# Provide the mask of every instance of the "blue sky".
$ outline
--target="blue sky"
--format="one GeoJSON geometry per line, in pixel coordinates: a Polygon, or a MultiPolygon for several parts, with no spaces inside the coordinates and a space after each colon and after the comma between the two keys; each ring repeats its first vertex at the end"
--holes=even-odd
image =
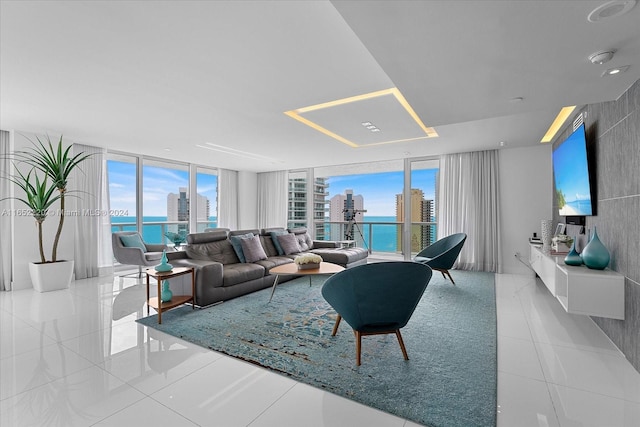
{"type": "MultiPolygon", "coordinates": [[[[344,176],[329,177],[329,198],[339,194],[344,194],[345,189],[352,189],[355,195],[362,195],[364,200],[365,216],[396,216],[395,207],[396,195],[402,193],[404,180],[402,171],[369,174],[345,175],[344,176]]],[[[424,191],[426,199],[435,199],[435,191],[436,169],[423,169],[412,171],[412,188],[418,188],[424,191]]]]}
{"type": "MultiPolygon", "coordinates": [[[[188,172],[182,170],[152,166],[143,166],[143,202],[144,216],[167,216],[167,195],[172,192],[177,194],[180,187],[188,187],[188,172]]],[[[135,164],[108,160],[110,201],[112,210],[127,210],[130,216],[135,216],[135,164]]],[[[216,200],[217,176],[205,173],[198,173],[197,178],[198,193],[210,198],[211,216],[216,216],[215,208],[216,200]]]]}

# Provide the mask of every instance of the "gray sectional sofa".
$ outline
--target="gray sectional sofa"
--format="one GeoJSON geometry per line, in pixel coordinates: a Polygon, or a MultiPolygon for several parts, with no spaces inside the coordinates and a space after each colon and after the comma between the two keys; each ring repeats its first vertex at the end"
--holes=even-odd
{"type": "MultiPolygon", "coordinates": [[[[295,257],[303,253],[311,252],[320,255],[324,261],[338,264],[346,268],[367,263],[368,250],[361,248],[341,248],[338,242],[312,240],[306,228],[286,230],[282,228],[259,229],[231,231],[227,229],[214,229],[206,232],[187,235],[187,245],[184,251],[167,253],[170,263],[175,266],[194,267],[196,284],[196,305],[205,306],[230,299],[272,286],[276,277],[268,273],[272,267],[292,262],[295,257]],[[287,254],[281,246],[286,246],[287,254]],[[238,252],[238,247],[244,248],[238,252]]],[[[280,282],[292,279],[296,276],[280,277],[280,282]]]]}

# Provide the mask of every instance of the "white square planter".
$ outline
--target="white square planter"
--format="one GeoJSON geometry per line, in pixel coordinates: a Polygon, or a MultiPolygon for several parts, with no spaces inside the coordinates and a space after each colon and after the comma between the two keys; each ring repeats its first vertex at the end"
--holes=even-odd
{"type": "Polygon", "coordinates": [[[29,270],[32,283],[35,290],[39,292],[45,292],[69,288],[72,279],[74,268],[74,260],[68,261],[58,261],[54,263],[29,263],[29,270]]]}

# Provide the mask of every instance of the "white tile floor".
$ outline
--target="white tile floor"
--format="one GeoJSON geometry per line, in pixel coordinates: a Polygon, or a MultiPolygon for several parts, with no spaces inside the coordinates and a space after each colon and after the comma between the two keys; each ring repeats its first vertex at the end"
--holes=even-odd
{"type": "MultiPolygon", "coordinates": [[[[74,282],[69,290],[40,294],[30,290],[0,293],[0,427],[43,425],[76,426],[261,426],[412,426],[416,424],[350,401],[144,327],[133,321],[143,314],[144,289],[133,279],[95,278],[74,282]]],[[[498,317],[498,426],[640,426],[640,376],[588,317],[567,315],[539,281],[524,276],[498,275],[496,280],[498,317]]]]}

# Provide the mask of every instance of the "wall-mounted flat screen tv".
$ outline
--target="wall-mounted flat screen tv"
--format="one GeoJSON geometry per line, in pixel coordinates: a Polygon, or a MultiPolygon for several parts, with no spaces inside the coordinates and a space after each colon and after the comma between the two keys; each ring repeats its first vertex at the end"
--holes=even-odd
{"type": "Polygon", "coordinates": [[[585,130],[584,123],[553,151],[553,167],[556,196],[560,216],[588,216],[594,214],[592,199],[592,189],[590,179],[585,130]]]}

